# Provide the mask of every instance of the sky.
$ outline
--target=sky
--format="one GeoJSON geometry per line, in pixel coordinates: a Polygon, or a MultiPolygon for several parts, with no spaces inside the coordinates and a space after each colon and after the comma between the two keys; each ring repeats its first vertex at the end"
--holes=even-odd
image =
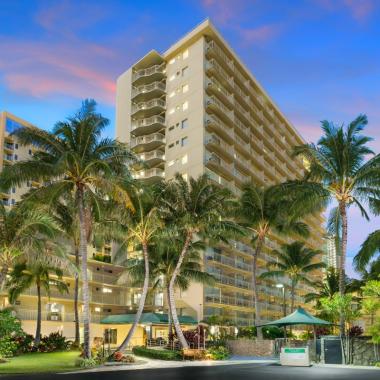
{"type": "MultiPolygon", "coordinates": [[[[82,99],[93,98],[98,102],[100,111],[111,120],[106,134],[114,135],[115,94],[116,78],[134,62],[153,48],[162,52],[202,21],[208,16],[287,117],[307,141],[317,141],[320,135],[320,120],[328,119],[339,125],[352,121],[359,113],[365,113],[370,121],[365,133],[375,138],[370,145],[375,151],[380,152],[380,4],[380,0],[181,0],[174,1],[82,0],[0,0],[0,110],[7,110],[42,128],[48,129],[77,109],[82,99]]],[[[372,217],[370,222],[364,221],[357,210],[349,211],[349,236],[347,272],[352,275],[351,261],[368,233],[380,227],[380,219],[372,217]]]]}

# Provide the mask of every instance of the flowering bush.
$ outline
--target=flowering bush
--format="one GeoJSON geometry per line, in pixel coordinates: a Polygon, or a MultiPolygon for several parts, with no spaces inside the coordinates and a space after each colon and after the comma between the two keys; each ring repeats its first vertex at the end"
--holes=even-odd
{"type": "Polygon", "coordinates": [[[362,327],[358,326],[352,326],[349,330],[349,336],[352,337],[358,337],[362,335],[363,335],[364,332],[362,327]]]}
{"type": "Polygon", "coordinates": [[[229,358],[229,352],[227,348],[223,346],[220,346],[216,347],[210,347],[206,352],[206,358],[212,360],[225,360],[229,358]]]}
{"type": "Polygon", "coordinates": [[[129,355],[125,355],[121,352],[120,351],[116,351],[113,355],[113,357],[116,362],[133,363],[135,362],[135,358],[133,356],[129,355]]]}

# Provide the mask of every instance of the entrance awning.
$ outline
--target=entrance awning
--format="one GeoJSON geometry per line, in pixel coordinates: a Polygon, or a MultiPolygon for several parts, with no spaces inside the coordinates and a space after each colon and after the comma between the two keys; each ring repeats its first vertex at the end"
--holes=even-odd
{"type": "Polygon", "coordinates": [[[296,311],[289,315],[280,319],[263,324],[257,327],[270,326],[276,326],[281,327],[295,325],[332,325],[332,323],[313,316],[301,307],[298,307],[296,311]]]}
{"type": "MultiPolygon", "coordinates": [[[[143,313],[140,320],[140,324],[152,324],[156,325],[163,324],[163,325],[168,324],[169,320],[168,319],[168,314],[154,313],[143,313]]],[[[112,315],[108,316],[100,321],[101,324],[132,324],[135,320],[135,314],[121,314],[117,315],[112,315]]],[[[180,324],[187,325],[197,325],[198,322],[190,316],[180,316],[178,317],[180,324]]]]}

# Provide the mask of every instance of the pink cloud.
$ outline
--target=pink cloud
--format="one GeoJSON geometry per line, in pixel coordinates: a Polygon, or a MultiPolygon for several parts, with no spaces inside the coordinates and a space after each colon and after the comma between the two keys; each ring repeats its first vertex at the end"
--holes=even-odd
{"type": "Polygon", "coordinates": [[[228,0],[201,0],[201,6],[207,10],[212,16],[214,20],[218,23],[222,25],[228,24],[232,20],[236,19],[237,16],[243,12],[247,4],[247,2],[243,0],[236,0],[232,1],[228,0]]]}
{"type": "Polygon", "coordinates": [[[280,30],[281,29],[279,25],[271,24],[267,24],[269,25],[264,25],[256,28],[244,29],[239,29],[239,33],[243,39],[245,43],[262,43],[272,39],[279,34],[280,30]]]}

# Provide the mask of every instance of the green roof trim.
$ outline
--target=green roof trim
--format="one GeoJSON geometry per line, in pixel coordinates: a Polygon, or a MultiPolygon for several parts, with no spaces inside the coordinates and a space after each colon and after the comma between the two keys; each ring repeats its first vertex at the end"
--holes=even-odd
{"type": "MultiPolygon", "coordinates": [[[[132,324],[135,320],[135,314],[121,314],[117,315],[112,315],[108,316],[100,321],[101,324],[132,324]]],[[[164,324],[162,325],[168,324],[168,314],[154,313],[143,313],[140,320],[140,324],[164,324]]],[[[190,316],[178,316],[180,324],[189,325],[196,325],[199,323],[195,319],[190,316]]]]}
{"type": "Polygon", "coordinates": [[[278,327],[294,325],[332,325],[332,323],[313,316],[301,307],[298,307],[296,311],[286,317],[264,324],[258,326],[278,326],[278,327]]]}

